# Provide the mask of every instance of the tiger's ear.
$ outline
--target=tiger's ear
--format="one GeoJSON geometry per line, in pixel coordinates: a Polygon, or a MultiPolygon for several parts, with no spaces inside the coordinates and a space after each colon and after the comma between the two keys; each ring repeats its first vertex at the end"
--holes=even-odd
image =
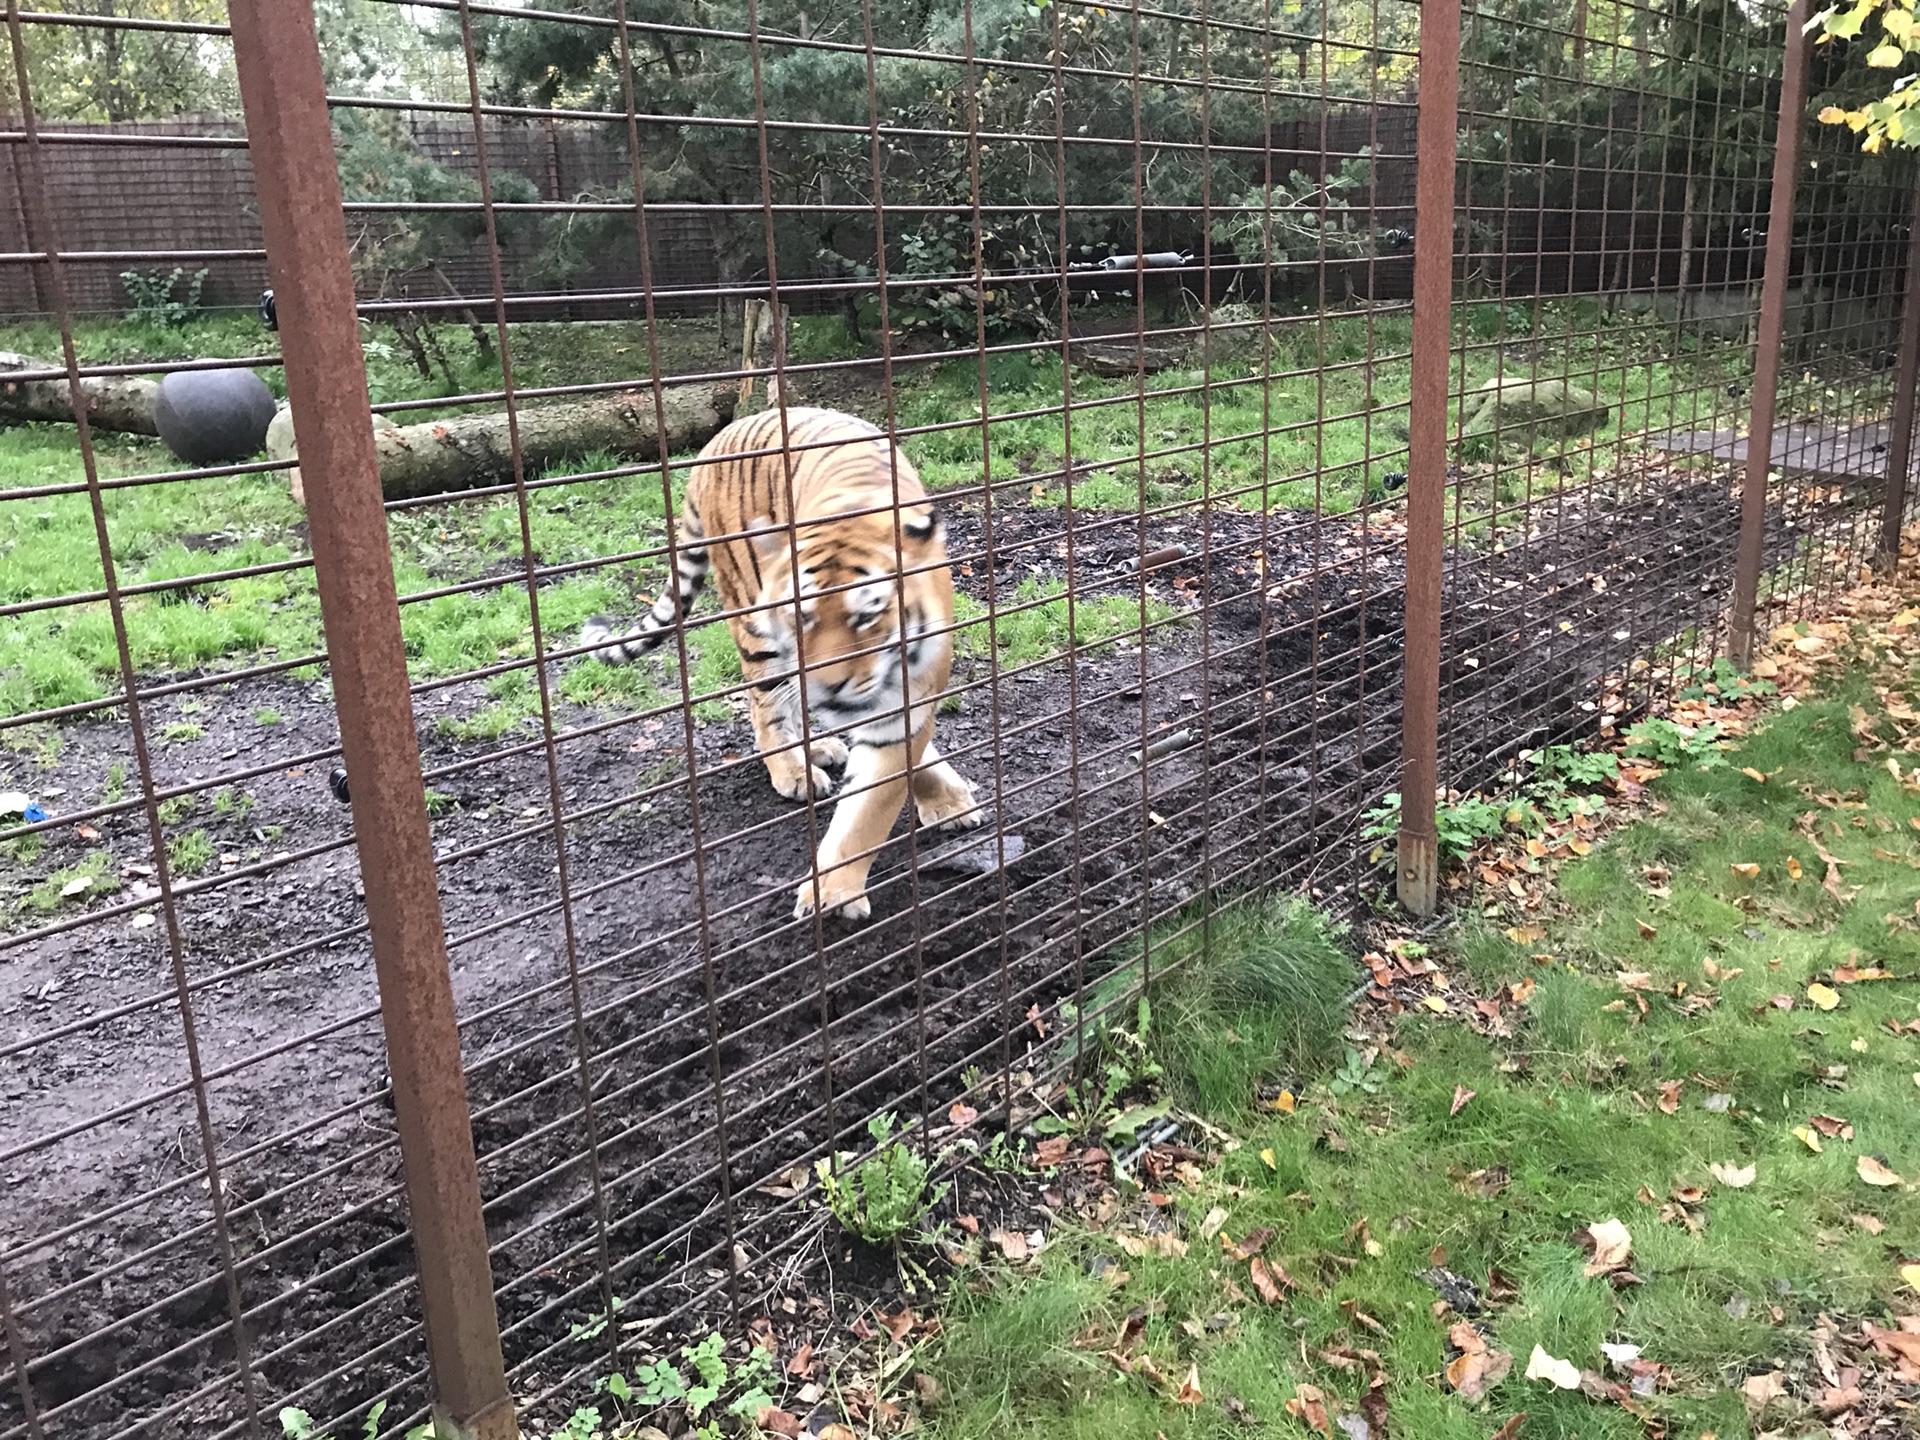
{"type": "Polygon", "coordinates": [[[938,535],[941,530],[940,518],[930,506],[923,510],[902,512],[902,532],[909,539],[916,541],[927,541],[938,535]]]}

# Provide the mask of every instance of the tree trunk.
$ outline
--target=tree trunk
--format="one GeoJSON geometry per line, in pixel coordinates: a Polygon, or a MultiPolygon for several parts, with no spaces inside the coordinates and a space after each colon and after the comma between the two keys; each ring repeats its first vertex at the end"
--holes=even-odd
{"type": "MultiPolygon", "coordinates": [[[[506,414],[493,412],[400,427],[380,424],[374,431],[383,491],[389,501],[459,491],[511,478],[514,469],[506,414]]],[[[627,391],[563,404],[523,407],[516,412],[519,446],[526,472],[533,475],[551,464],[600,450],[638,459],[658,458],[660,450],[651,391],[627,391]]],[[[661,395],[668,451],[682,451],[702,445],[731,418],[736,400],[731,391],[702,385],[665,388],[661,395]]],[[[291,476],[296,498],[303,498],[297,470],[291,476]]]]}
{"type": "MultiPolygon", "coordinates": [[[[0,350],[0,423],[38,421],[75,422],[67,379],[15,380],[8,378],[13,373],[63,369],[60,363],[0,350]]],[[[86,377],[80,383],[92,429],[157,436],[154,411],[158,382],[138,377],[86,377]]]]}

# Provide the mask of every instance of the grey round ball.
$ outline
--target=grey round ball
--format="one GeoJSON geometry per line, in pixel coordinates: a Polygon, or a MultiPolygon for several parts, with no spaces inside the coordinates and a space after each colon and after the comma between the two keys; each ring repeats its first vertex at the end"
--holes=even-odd
{"type": "Polygon", "coordinates": [[[244,461],[260,451],[278,404],[265,382],[249,368],[173,372],[162,379],[155,404],[155,420],[161,439],[180,460],[197,466],[244,461]]]}

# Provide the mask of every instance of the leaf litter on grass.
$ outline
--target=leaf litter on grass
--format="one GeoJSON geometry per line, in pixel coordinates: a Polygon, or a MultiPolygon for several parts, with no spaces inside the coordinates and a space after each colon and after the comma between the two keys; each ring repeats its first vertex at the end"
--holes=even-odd
{"type": "Polygon", "coordinates": [[[1234,1136],[1174,1200],[1187,1253],[1143,1255],[1125,1291],[1065,1290],[1080,1242],[1053,1236],[1038,1274],[993,1281],[946,1337],[950,1407],[923,1427],[933,1435],[979,1433],[991,1399],[996,1435],[1066,1440],[1173,1429],[1174,1411],[1333,1437],[1512,1435],[1530,1429],[1609,1440],[1652,1434],[1731,1436],[1797,1416],[1816,1416],[1859,1440],[1901,1434],[1900,1367],[1920,1365],[1920,1296],[1904,1271],[1920,1253],[1920,1231],[1900,1177],[1920,1167],[1911,1125],[1911,996],[1896,981],[1920,973],[1920,929],[1881,916],[1913,917],[1920,766],[1889,753],[1887,725],[1863,740],[1853,706],[1883,716],[1876,681],[1857,667],[1908,663],[1901,649],[1868,638],[1871,660],[1854,659],[1851,621],[1806,648],[1778,636],[1762,661],[1789,700],[1770,717],[1750,698],[1699,703],[1685,721],[1716,725],[1741,752],[1708,771],[1625,766],[1605,820],[1543,855],[1514,837],[1475,854],[1450,889],[1466,913],[1444,936],[1395,937],[1379,922],[1361,932],[1368,986],[1339,1043],[1363,1059],[1368,1084],[1329,1090],[1324,1069],[1273,1068],[1279,1083],[1205,1115],[1234,1136]],[[1054,1358],[1098,1306],[1138,1311],[1126,1387],[1090,1390],[1054,1358]],[[1620,1223],[1637,1197],[1659,1221],[1620,1223]],[[1442,1270],[1471,1282],[1449,1292],[1429,1277],[1442,1270]],[[1527,1380],[1513,1356],[1533,1356],[1544,1380],[1527,1380]],[[1031,1328],[1054,1303],[1063,1312],[1052,1330],[1031,1328]],[[1204,1397],[1180,1406],[1183,1375],[1204,1397]]]}

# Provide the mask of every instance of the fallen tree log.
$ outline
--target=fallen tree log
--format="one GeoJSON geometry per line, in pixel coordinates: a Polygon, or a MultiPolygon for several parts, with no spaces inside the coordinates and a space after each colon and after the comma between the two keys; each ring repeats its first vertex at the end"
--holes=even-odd
{"type": "MultiPolygon", "coordinates": [[[[375,434],[383,493],[389,501],[457,491],[512,478],[512,446],[506,413],[492,412],[398,427],[378,423],[375,434]]],[[[661,450],[653,392],[636,389],[561,404],[523,406],[515,411],[519,449],[526,472],[533,475],[555,463],[600,450],[635,459],[658,458],[661,450]]],[[[664,418],[666,449],[677,451],[701,445],[732,418],[736,400],[733,391],[701,384],[664,388],[659,413],[664,418]]]]}
{"type": "MultiPolygon", "coordinates": [[[[400,427],[375,416],[374,429],[383,493],[392,500],[455,492],[512,478],[512,447],[506,413],[490,412],[400,427]]],[[[552,405],[527,405],[516,410],[519,450],[529,475],[597,450],[635,459],[657,458],[660,450],[653,393],[638,388],[552,405]]],[[[61,370],[57,363],[0,350],[0,423],[75,420],[65,378],[13,380],[8,375],[61,370]]],[[[669,452],[700,446],[732,418],[737,397],[731,388],[687,385],[665,387],[660,400],[669,452]]],[[[81,383],[92,428],[157,436],[155,413],[158,382],[136,377],[87,377],[81,383]]],[[[284,405],[267,432],[266,451],[273,460],[295,458],[293,430],[284,405]]],[[[305,503],[298,467],[289,472],[295,499],[305,503]]]]}
{"type": "MultiPolygon", "coordinates": [[[[75,422],[67,378],[17,380],[9,377],[27,372],[63,370],[62,364],[12,352],[0,351],[0,422],[75,422]]],[[[80,384],[91,429],[156,436],[155,403],[159,387],[156,381],[138,377],[84,377],[80,384]]]]}

